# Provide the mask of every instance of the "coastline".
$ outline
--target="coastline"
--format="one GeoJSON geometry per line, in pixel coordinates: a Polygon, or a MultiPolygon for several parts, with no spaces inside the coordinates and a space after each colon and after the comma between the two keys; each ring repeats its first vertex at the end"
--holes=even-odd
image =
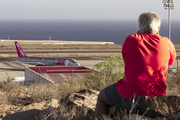
{"type": "Polygon", "coordinates": [[[6,43],[11,42],[15,42],[16,41],[20,43],[33,44],[41,43],[44,44],[57,44],[61,45],[66,44],[97,44],[106,45],[107,44],[112,45],[115,43],[113,42],[101,42],[87,41],[65,41],[61,40],[63,41],[55,40],[4,40],[0,39],[1,42],[8,42],[6,43]]]}

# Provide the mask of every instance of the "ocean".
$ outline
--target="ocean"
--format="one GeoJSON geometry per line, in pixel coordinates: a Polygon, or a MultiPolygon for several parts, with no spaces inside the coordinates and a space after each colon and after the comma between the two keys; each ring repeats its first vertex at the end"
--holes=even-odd
{"type": "MultiPolygon", "coordinates": [[[[51,40],[66,41],[88,41],[109,42],[113,42],[116,44],[122,45],[127,35],[134,33],[137,33],[138,29],[138,25],[137,20],[0,20],[0,39],[8,39],[8,35],[10,40],[49,40],[49,37],[51,37],[51,40]]],[[[180,21],[178,20],[172,20],[171,23],[171,41],[175,44],[180,44],[180,21]]],[[[160,35],[168,37],[168,21],[166,20],[162,20],[161,28],[160,31],[160,35]]]]}

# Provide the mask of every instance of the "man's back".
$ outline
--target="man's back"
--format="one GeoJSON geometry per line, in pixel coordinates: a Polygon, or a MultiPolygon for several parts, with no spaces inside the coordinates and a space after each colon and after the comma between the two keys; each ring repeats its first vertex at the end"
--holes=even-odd
{"type": "Polygon", "coordinates": [[[165,95],[166,87],[166,72],[168,68],[168,63],[173,64],[174,61],[176,57],[176,53],[174,47],[172,43],[169,39],[165,37],[161,37],[160,35],[146,34],[133,34],[128,36],[124,42],[123,46],[122,53],[125,63],[125,73],[124,78],[117,83],[116,86],[117,91],[124,97],[128,99],[132,98],[133,92],[134,90],[137,96],[139,96],[146,95],[152,97],[156,95],[165,95]]]}

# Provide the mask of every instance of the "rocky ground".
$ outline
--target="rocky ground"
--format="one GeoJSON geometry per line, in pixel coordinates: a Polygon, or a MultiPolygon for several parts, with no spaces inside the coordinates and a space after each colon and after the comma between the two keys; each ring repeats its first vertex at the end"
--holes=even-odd
{"type": "MultiPolygon", "coordinates": [[[[130,100],[124,104],[120,104],[117,108],[118,113],[114,118],[118,119],[119,118],[122,120],[126,120],[130,118],[134,120],[140,119],[157,120],[171,120],[180,119],[180,94],[178,95],[166,96],[162,96],[150,98],[146,96],[143,96],[139,98],[137,96],[136,100],[137,104],[136,109],[136,113],[130,113],[131,111],[131,104],[132,100],[130,100]],[[121,110],[119,109],[118,108],[121,108],[121,110]]],[[[49,99],[51,100],[44,100],[38,103],[32,103],[28,105],[23,106],[5,105],[1,105],[0,112],[0,116],[2,120],[39,120],[58,119],[58,115],[60,115],[60,113],[62,105],[58,100],[54,99],[49,99]]],[[[99,92],[99,91],[85,89],[78,92],[69,94],[66,99],[66,105],[68,109],[76,108],[77,111],[86,110],[86,117],[84,118],[91,120],[95,119],[94,114],[94,110],[96,103],[97,96],[99,92]]],[[[70,117],[69,117],[69,119],[74,119],[70,117]]],[[[65,108],[63,105],[63,109],[65,108]]]]}

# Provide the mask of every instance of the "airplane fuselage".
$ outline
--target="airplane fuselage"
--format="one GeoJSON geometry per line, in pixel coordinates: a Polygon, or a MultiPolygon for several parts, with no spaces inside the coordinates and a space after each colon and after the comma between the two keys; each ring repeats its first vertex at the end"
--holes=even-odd
{"type": "Polygon", "coordinates": [[[26,56],[26,55],[18,43],[19,42],[15,42],[15,44],[18,56],[16,59],[16,60],[30,64],[33,64],[37,66],[44,66],[48,65],[52,66],[56,65],[65,66],[80,66],[80,65],[75,59],[69,58],[62,58],[48,57],[44,57],[26,56]]]}
{"type": "Polygon", "coordinates": [[[33,57],[28,56],[24,57],[17,57],[16,60],[20,61],[25,63],[32,64],[39,66],[50,65],[55,66],[53,65],[66,66],[80,66],[80,65],[75,59],[69,58],[63,58],[47,57],[33,57]]]}

